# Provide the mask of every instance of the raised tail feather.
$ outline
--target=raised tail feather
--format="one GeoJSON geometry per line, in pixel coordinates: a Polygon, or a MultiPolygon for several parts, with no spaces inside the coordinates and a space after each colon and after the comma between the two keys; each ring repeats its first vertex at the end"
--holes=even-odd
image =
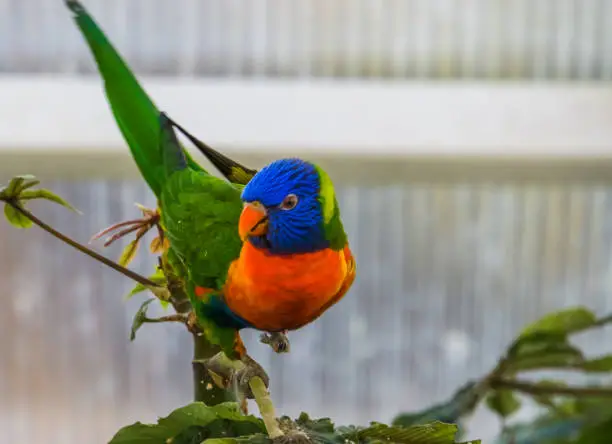
{"type": "Polygon", "coordinates": [[[209,146],[194,136],[179,124],[171,119],[170,120],[171,124],[175,127],[197,147],[198,149],[230,182],[237,184],[246,185],[257,172],[257,170],[250,169],[226,156],[209,146]]]}
{"type": "MultiPolygon", "coordinates": [[[[73,12],[75,21],[82,33],[93,55],[103,80],[107,98],[116,121],[143,177],[155,194],[159,196],[166,176],[164,168],[164,154],[161,149],[159,111],[151,99],[140,85],[133,73],[113,46],[98,25],[78,0],[66,0],[67,7],[73,12]]],[[[189,167],[200,171],[204,170],[185,151],[184,156],[189,167]]]]}

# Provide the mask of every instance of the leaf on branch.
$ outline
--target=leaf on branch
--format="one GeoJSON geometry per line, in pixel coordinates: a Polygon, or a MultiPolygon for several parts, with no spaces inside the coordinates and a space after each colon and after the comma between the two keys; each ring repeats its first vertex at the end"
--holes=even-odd
{"type": "MultiPolygon", "coordinates": [[[[161,286],[166,286],[167,282],[166,276],[161,269],[157,268],[155,273],[149,276],[148,279],[161,286]]],[[[126,301],[129,299],[136,294],[147,290],[147,287],[139,283],[134,286],[134,287],[126,297],[126,301]]],[[[160,302],[166,302],[165,300],[160,302]]]]}
{"type": "Polygon", "coordinates": [[[503,389],[501,390],[495,390],[487,396],[486,401],[487,406],[503,418],[506,418],[520,409],[521,403],[514,393],[510,390],[503,389]]]}
{"type": "Polygon", "coordinates": [[[585,361],[582,365],[582,369],[587,372],[608,372],[612,371],[612,355],[606,355],[597,358],[585,361]]]}
{"type": "Polygon", "coordinates": [[[597,320],[595,314],[591,311],[583,307],[573,307],[554,312],[546,315],[535,322],[527,326],[522,332],[519,338],[527,337],[535,333],[540,333],[544,332],[569,334],[586,329],[596,324],[597,320]]]}
{"type": "Polygon", "coordinates": [[[130,340],[134,341],[137,332],[142,326],[145,323],[147,316],[148,305],[156,299],[154,298],[150,298],[141,304],[133,319],[130,336],[130,340]]]}
{"type": "Polygon", "coordinates": [[[30,175],[31,179],[27,179],[22,183],[20,192],[21,191],[23,191],[33,187],[40,184],[40,181],[36,179],[32,178],[35,176],[31,176],[30,175]]]}
{"type": "Polygon", "coordinates": [[[25,215],[15,208],[15,205],[19,206],[24,209],[24,201],[38,199],[44,199],[52,201],[64,206],[78,213],[81,213],[63,199],[48,190],[28,190],[40,183],[34,176],[28,175],[22,175],[12,178],[8,185],[0,189],[0,199],[5,201],[4,213],[9,223],[18,228],[30,228],[34,223],[25,215]]]}
{"type": "Polygon", "coordinates": [[[27,200],[42,199],[50,201],[56,203],[69,209],[79,214],[83,214],[79,210],[74,207],[65,200],[59,196],[52,192],[46,189],[41,189],[35,190],[24,191],[19,194],[19,200],[27,200]]]}
{"type": "MultiPolygon", "coordinates": [[[[446,444],[455,443],[455,439],[458,429],[456,425],[437,422],[407,427],[395,427],[373,422],[369,427],[356,430],[341,437],[347,440],[357,442],[387,442],[403,444],[446,444]]],[[[477,443],[480,441],[472,441],[472,443],[477,443]]]]}
{"type": "Polygon", "coordinates": [[[119,264],[125,267],[133,260],[138,250],[139,244],[140,239],[137,238],[132,241],[124,248],[120,257],[118,261],[119,264]]]}
{"type": "Polygon", "coordinates": [[[433,421],[441,421],[447,423],[459,424],[462,418],[471,414],[479,403],[483,391],[478,383],[474,381],[470,381],[463,386],[453,394],[451,398],[441,403],[432,406],[424,410],[412,413],[403,413],[396,416],[391,425],[398,426],[409,426],[427,423],[433,421]]]}
{"type": "Polygon", "coordinates": [[[584,362],[584,357],[581,351],[565,341],[562,342],[550,337],[548,342],[542,338],[532,341],[527,340],[517,343],[518,346],[513,349],[511,353],[508,353],[507,364],[508,370],[515,372],[543,369],[568,368],[580,368],[584,362]]]}
{"type": "Polygon", "coordinates": [[[6,203],[4,207],[4,213],[6,218],[9,223],[15,227],[20,228],[29,228],[33,225],[32,221],[19,211],[11,205],[6,203]]]}
{"type": "Polygon", "coordinates": [[[149,249],[152,254],[161,253],[163,250],[163,243],[160,237],[156,235],[156,237],[152,239],[149,249]]]}
{"type": "MultiPolygon", "coordinates": [[[[434,421],[426,424],[414,425],[406,427],[397,425],[391,426],[375,422],[371,423],[369,427],[346,426],[335,427],[333,423],[329,418],[315,419],[310,419],[306,413],[302,413],[296,421],[296,425],[310,437],[312,441],[323,443],[336,443],[340,444],[348,442],[357,443],[378,443],[382,442],[404,444],[454,444],[458,430],[457,425],[434,421]]],[[[289,419],[284,416],[281,420],[281,428],[283,422],[289,419]]],[[[477,440],[470,443],[478,444],[481,442],[477,440]]]]}
{"type": "Polygon", "coordinates": [[[20,175],[12,178],[8,185],[0,190],[0,198],[14,198],[24,189],[36,185],[38,182],[33,175],[20,175]]]}
{"type": "Polygon", "coordinates": [[[245,416],[241,414],[236,403],[224,403],[209,407],[202,403],[196,402],[175,410],[169,416],[159,419],[157,424],[143,424],[139,422],[123,428],[116,433],[109,444],[117,444],[156,443],[163,444],[167,443],[178,444],[208,442],[208,440],[218,439],[224,443],[239,442],[251,442],[243,438],[259,437],[262,443],[266,441],[265,428],[261,420],[253,416],[245,416]]]}

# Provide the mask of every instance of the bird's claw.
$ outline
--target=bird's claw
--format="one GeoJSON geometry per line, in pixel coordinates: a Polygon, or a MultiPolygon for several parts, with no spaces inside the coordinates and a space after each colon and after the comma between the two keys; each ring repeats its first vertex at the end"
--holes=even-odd
{"type": "Polygon", "coordinates": [[[253,377],[260,377],[267,389],[269,386],[269,376],[260,364],[247,355],[245,355],[241,360],[244,365],[244,367],[234,373],[233,378],[234,383],[236,384],[238,389],[246,399],[255,399],[249,384],[253,377]]]}
{"type": "Polygon", "coordinates": [[[289,353],[290,349],[290,342],[285,332],[274,332],[270,333],[262,333],[260,336],[260,342],[269,345],[277,353],[289,353]]]}

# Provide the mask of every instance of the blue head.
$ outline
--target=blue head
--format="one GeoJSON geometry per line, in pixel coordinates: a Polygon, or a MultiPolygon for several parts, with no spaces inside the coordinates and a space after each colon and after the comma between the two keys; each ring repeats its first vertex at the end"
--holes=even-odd
{"type": "MultiPolygon", "coordinates": [[[[267,249],[274,254],[287,254],[311,252],[329,247],[329,241],[326,235],[324,214],[325,200],[321,193],[322,189],[327,189],[321,178],[321,170],[312,164],[299,159],[282,159],[273,162],[259,171],[244,188],[242,196],[245,206],[240,219],[239,227],[240,235],[257,247],[267,249]]],[[[334,192],[330,182],[329,188],[334,192]]]]}

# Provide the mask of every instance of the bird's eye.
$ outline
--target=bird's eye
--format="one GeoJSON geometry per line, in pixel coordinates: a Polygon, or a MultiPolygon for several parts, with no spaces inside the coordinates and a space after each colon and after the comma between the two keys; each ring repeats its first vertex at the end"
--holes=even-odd
{"type": "Polygon", "coordinates": [[[280,205],[281,210],[289,210],[294,209],[298,202],[298,197],[294,194],[290,194],[285,197],[283,201],[280,205]]]}

